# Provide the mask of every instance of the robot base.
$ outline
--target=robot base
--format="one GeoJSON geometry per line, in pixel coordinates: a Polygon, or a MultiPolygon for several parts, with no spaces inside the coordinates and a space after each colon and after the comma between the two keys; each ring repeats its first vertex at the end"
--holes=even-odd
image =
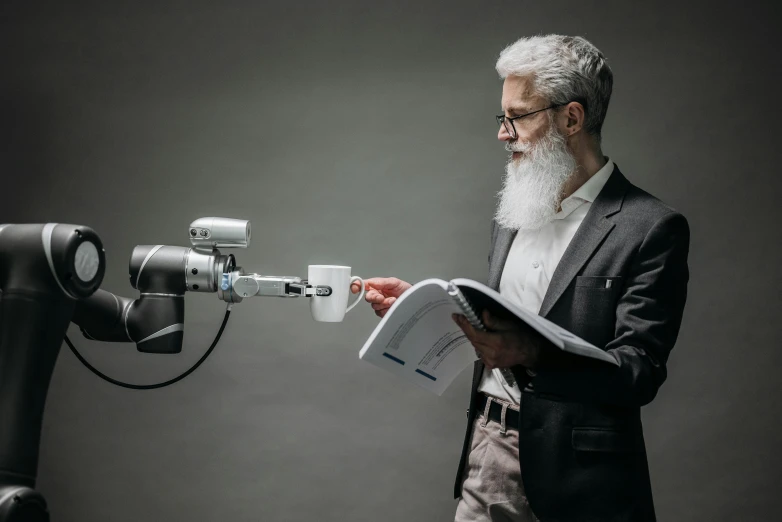
{"type": "Polygon", "coordinates": [[[0,484],[0,522],[50,522],[49,514],[46,502],[42,495],[29,487],[16,485],[0,484]]]}

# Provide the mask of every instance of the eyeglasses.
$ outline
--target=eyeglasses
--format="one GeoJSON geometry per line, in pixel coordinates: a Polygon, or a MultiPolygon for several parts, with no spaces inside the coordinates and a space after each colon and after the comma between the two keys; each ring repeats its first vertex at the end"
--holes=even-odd
{"type": "Polygon", "coordinates": [[[504,115],[497,115],[496,117],[498,124],[502,124],[512,139],[516,139],[518,136],[515,130],[515,127],[513,121],[522,118],[544,111],[554,108],[560,107],[568,104],[566,103],[564,104],[558,104],[517,116],[509,118],[504,115]]]}

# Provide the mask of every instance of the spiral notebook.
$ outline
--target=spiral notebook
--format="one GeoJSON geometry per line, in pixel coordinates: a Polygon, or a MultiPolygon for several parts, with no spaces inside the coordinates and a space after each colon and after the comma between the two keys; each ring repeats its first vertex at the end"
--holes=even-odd
{"type": "MultiPolygon", "coordinates": [[[[452,313],[464,314],[475,328],[486,330],[480,319],[480,311],[487,309],[493,314],[501,318],[515,317],[523,321],[550,341],[555,347],[565,351],[619,365],[613,356],[542,317],[515,305],[487,286],[469,279],[456,279],[449,281],[438,279],[427,279],[416,284],[399,297],[378,324],[359,352],[359,358],[438,395],[442,394],[459,374],[477,360],[475,350],[463,332],[452,320],[452,313]]],[[[514,382],[512,373],[508,369],[501,375],[510,384],[514,382]]]]}

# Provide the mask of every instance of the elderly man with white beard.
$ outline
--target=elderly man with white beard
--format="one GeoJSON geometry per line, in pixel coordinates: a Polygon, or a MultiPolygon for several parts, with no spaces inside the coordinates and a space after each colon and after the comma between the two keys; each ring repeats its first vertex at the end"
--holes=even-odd
{"type": "MultiPolygon", "coordinates": [[[[613,74],[602,53],[584,38],[550,35],[520,39],[502,51],[495,66],[503,81],[498,138],[511,153],[492,226],[488,283],[513,303],[535,312],[614,355],[618,367],[560,352],[519,321],[483,315],[488,331],[475,331],[463,316],[454,316],[479,355],[474,370],[466,435],[455,487],[456,521],[654,521],[655,514],[639,409],[654,398],[667,375],[666,362],[677,338],[687,294],[689,228],[684,216],[629,182],[601,148],[601,132],[612,90],[613,74]],[[511,370],[513,378],[507,380],[501,370],[511,370]]],[[[366,280],[366,299],[381,318],[410,284],[393,276],[366,280]]]]}

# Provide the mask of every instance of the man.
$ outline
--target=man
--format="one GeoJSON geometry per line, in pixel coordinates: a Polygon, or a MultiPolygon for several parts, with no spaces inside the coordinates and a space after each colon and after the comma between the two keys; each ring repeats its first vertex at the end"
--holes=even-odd
{"type": "MultiPolygon", "coordinates": [[[[511,153],[492,228],[488,284],[513,302],[543,316],[610,353],[620,363],[618,367],[576,356],[565,356],[520,323],[484,315],[488,332],[475,331],[462,316],[455,316],[477,353],[468,415],[469,423],[455,488],[458,503],[455,521],[513,520],[524,521],[653,521],[655,517],[639,408],[652,400],[666,377],[666,362],[678,334],[687,292],[689,231],[685,217],[630,183],[601,149],[601,130],[612,90],[612,72],[600,51],[583,38],[553,35],[521,39],[503,50],[495,66],[504,80],[498,138],[511,153]],[[513,378],[505,378],[500,370],[510,368],[513,378]]],[[[395,278],[367,279],[365,298],[381,318],[410,284],[395,278]]]]}

